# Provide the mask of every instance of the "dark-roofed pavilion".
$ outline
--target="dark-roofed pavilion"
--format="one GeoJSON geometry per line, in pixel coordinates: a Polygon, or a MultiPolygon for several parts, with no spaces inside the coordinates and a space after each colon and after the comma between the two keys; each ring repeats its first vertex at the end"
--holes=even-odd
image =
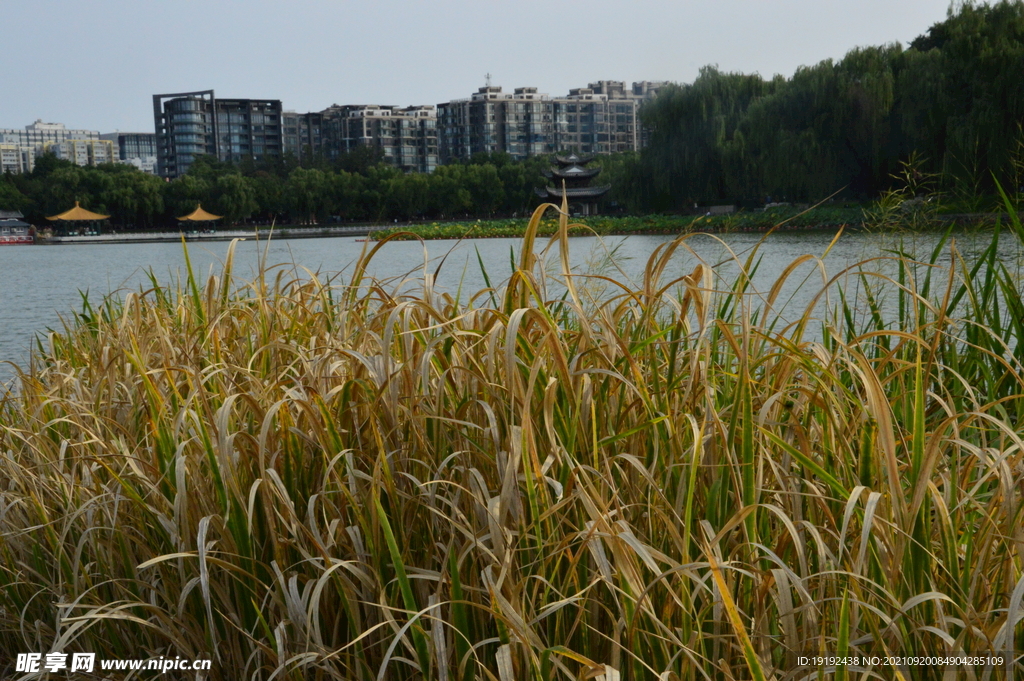
{"type": "Polygon", "coordinates": [[[597,213],[597,200],[611,189],[611,185],[590,186],[590,182],[601,172],[601,168],[591,168],[585,167],[593,160],[593,156],[583,157],[572,154],[566,157],[556,155],[554,159],[557,165],[550,170],[544,172],[545,176],[552,180],[554,185],[537,190],[538,196],[559,204],[564,196],[568,203],[570,213],[582,215],[592,215],[597,213]]]}

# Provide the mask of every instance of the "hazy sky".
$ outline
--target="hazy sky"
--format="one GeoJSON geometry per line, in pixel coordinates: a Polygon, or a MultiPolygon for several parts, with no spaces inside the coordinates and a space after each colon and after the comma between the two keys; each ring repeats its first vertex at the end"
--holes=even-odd
{"type": "Polygon", "coordinates": [[[633,0],[479,0],[475,2],[390,0],[1,0],[0,15],[4,47],[0,61],[0,127],[21,127],[38,119],[104,132],[119,130],[153,131],[152,94],[214,89],[219,97],[281,99],[286,109],[315,112],[332,104],[431,104],[471,95],[490,72],[493,83],[507,90],[528,84],[554,96],[599,79],[693,81],[702,65],[717,64],[721,70],[791,75],[798,66],[839,58],[854,47],[910,41],[946,16],[949,0],[633,0]]]}

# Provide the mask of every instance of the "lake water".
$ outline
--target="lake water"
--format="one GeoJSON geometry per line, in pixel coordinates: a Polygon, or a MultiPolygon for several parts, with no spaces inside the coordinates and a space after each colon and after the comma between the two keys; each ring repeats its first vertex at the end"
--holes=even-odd
{"type": "MultiPolygon", "coordinates": [[[[0,247],[0,363],[0,382],[8,383],[14,372],[8,362],[26,365],[34,338],[48,329],[62,329],[61,320],[81,309],[82,291],[95,303],[107,294],[146,288],[149,270],[162,282],[172,281],[186,270],[182,246],[176,243],[0,247]]],[[[494,285],[506,279],[511,271],[512,254],[518,255],[520,239],[481,239],[468,241],[391,242],[385,245],[372,262],[367,274],[380,279],[392,279],[392,286],[412,286],[427,262],[430,273],[445,259],[437,281],[438,288],[475,292],[485,286],[477,253],[494,285]]],[[[374,245],[346,237],[271,242],[269,246],[250,241],[237,244],[234,269],[237,276],[251,278],[264,251],[268,262],[329,274],[340,273],[343,282],[364,247],[374,245]]],[[[667,236],[575,237],[570,242],[571,264],[577,273],[596,272],[641,281],[648,256],[660,245],[672,239],[667,236]],[[611,257],[621,272],[610,264],[611,257]]],[[[859,232],[844,234],[823,262],[830,277],[860,262],[900,248],[926,259],[941,236],[936,234],[884,235],[859,232]]],[[[805,254],[822,256],[835,235],[824,232],[788,232],[771,235],[760,249],[763,259],[754,279],[755,287],[766,292],[791,261],[805,254]]],[[[735,275],[729,248],[743,258],[763,235],[739,233],[718,236],[696,235],[687,242],[700,259],[717,267],[724,280],[735,275]]],[[[781,298],[796,317],[821,288],[821,276],[812,264],[803,264],[781,298]],[[808,285],[797,285],[809,277],[808,285]]],[[[229,243],[189,244],[189,256],[198,277],[219,270],[229,243]]],[[[963,233],[955,236],[957,248],[968,263],[991,242],[987,233],[963,233]]],[[[1001,258],[1019,273],[1023,250],[1014,237],[1005,234],[1001,240],[1001,258]]],[[[665,281],[693,271],[696,256],[680,248],[665,275],[665,281]]],[[[550,272],[558,273],[557,254],[554,250],[548,256],[550,272]]],[[[950,259],[948,246],[941,262],[948,265],[950,259]]],[[[538,243],[538,251],[548,243],[546,239],[538,243]]]]}

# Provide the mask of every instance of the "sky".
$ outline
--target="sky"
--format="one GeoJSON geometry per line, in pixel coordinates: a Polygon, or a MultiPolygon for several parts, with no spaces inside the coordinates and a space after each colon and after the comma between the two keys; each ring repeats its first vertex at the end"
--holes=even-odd
{"type": "Polygon", "coordinates": [[[507,90],[531,85],[555,97],[596,80],[692,82],[704,64],[726,71],[790,76],[799,66],[841,57],[854,47],[909,42],[945,17],[950,0],[517,0],[359,0],[1,0],[0,11],[4,48],[0,55],[0,128],[21,128],[37,119],[100,132],[153,130],[152,95],[213,89],[218,97],[280,99],[289,111],[317,111],[334,104],[434,104],[471,95],[491,74],[491,83],[507,90]]]}

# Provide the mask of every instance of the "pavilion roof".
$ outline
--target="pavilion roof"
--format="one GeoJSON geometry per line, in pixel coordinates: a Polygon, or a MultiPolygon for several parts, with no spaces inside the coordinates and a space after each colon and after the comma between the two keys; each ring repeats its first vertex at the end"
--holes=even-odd
{"type": "Polygon", "coordinates": [[[79,201],[75,201],[75,207],[57,215],[45,218],[52,221],[64,220],[62,221],[97,221],[104,220],[110,217],[109,215],[104,215],[92,212],[80,207],[79,201]]]}
{"type": "Polygon", "coordinates": [[[547,194],[554,198],[561,198],[563,195],[568,198],[575,198],[598,197],[610,191],[611,185],[605,185],[603,186],[589,187],[567,188],[561,189],[553,187],[546,187],[547,194]]]}
{"type": "Polygon", "coordinates": [[[593,160],[594,156],[584,156],[582,157],[572,152],[567,158],[559,155],[555,155],[555,161],[562,166],[568,166],[577,165],[584,166],[593,160]]]}
{"type": "Polygon", "coordinates": [[[185,216],[176,219],[180,221],[211,221],[223,218],[223,216],[214,215],[201,208],[201,204],[197,204],[196,210],[185,216]]]}
{"type": "Polygon", "coordinates": [[[595,168],[585,168],[578,165],[561,168],[555,168],[550,171],[553,176],[564,178],[586,178],[593,177],[599,174],[603,170],[599,167],[595,168]]]}

